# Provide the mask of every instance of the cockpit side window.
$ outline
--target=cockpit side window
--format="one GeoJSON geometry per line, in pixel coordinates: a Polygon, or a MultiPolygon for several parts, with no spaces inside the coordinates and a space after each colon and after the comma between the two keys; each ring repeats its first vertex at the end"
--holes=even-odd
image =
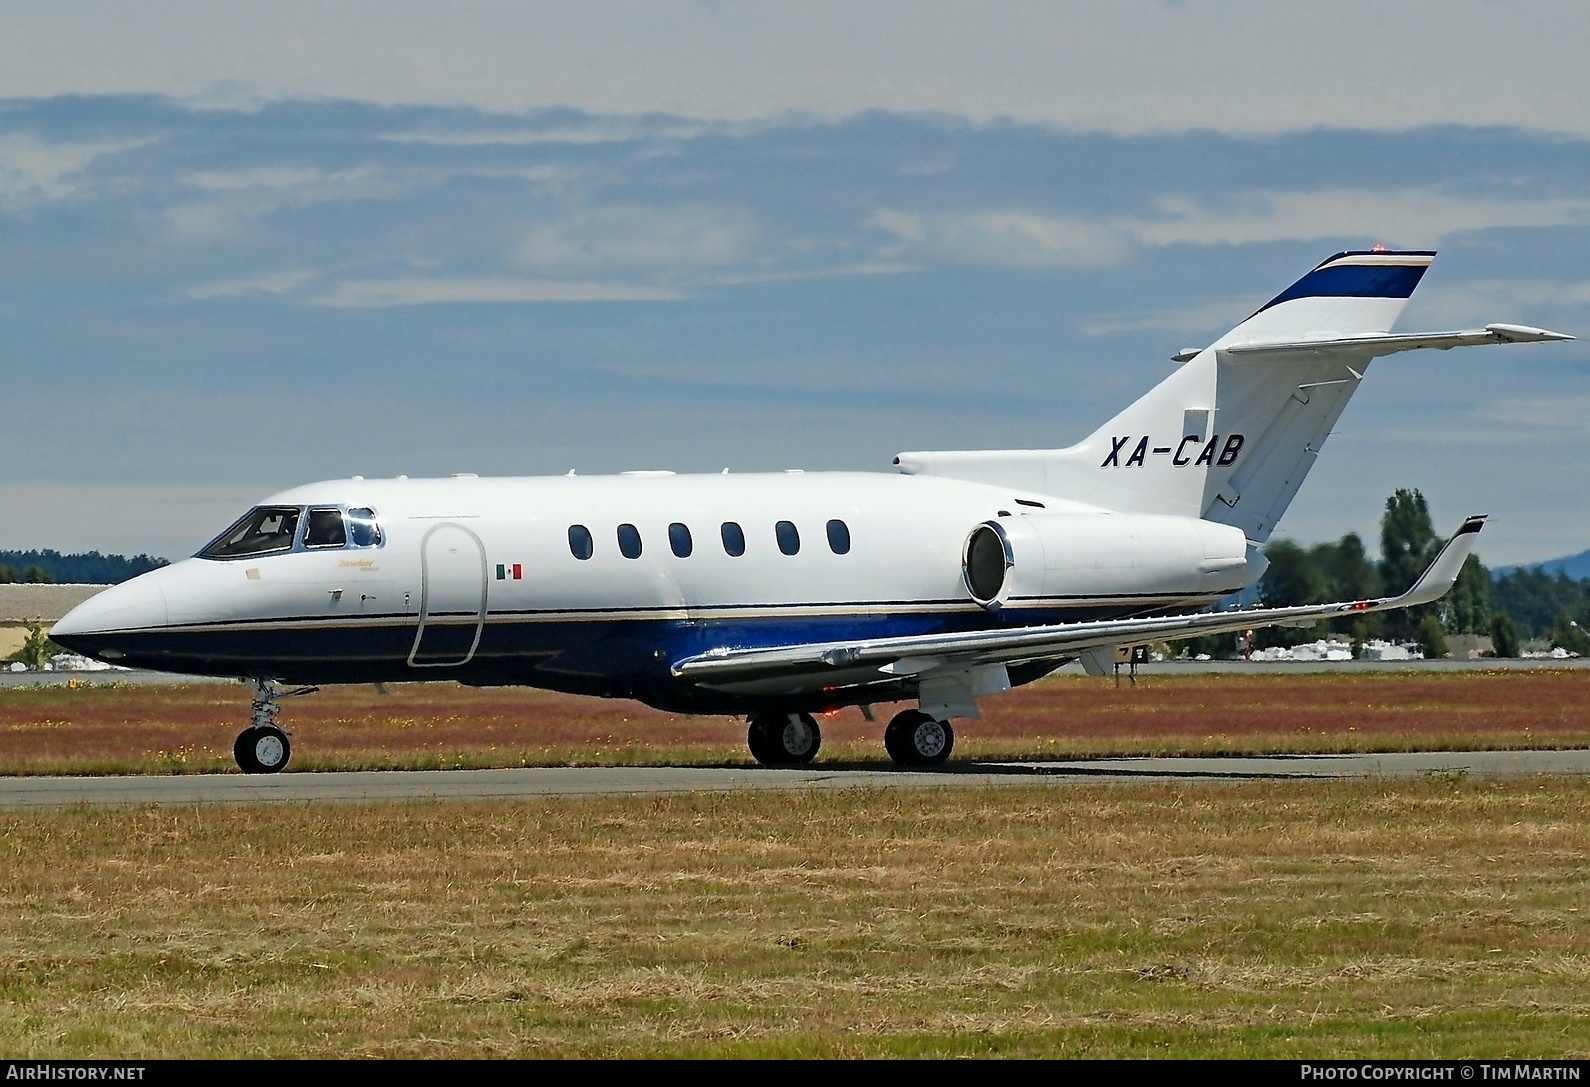
{"type": "Polygon", "coordinates": [[[372,508],[349,508],[347,512],[348,533],[355,547],[376,547],[382,544],[384,536],[372,508]]]}
{"type": "Polygon", "coordinates": [[[291,550],[299,523],[300,511],[298,507],[256,507],[198,553],[201,558],[238,558],[291,550]]]}
{"type": "Polygon", "coordinates": [[[335,508],[311,508],[308,514],[308,524],[305,535],[305,546],[309,548],[340,548],[346,546],[347,536],[342,512],[335,508]]]}

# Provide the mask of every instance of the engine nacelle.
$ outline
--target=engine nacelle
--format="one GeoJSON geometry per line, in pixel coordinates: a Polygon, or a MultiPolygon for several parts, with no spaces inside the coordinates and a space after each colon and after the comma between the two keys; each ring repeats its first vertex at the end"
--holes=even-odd
{"type": "Polygon", "coordinates": [[[1268,561],[1237,528],[1195,518],[1141,514],[1041,514],[987,521],[975,527],[965,540],[962,559],[964,584],[974,601],[993,609],[1023,598],[1224,595],[1254,584],[1268,567],[1268,561]]]}

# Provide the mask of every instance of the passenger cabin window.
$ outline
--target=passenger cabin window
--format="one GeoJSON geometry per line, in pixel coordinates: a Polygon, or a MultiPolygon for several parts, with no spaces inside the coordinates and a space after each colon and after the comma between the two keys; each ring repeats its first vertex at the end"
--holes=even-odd
{"type": "Polygon", "coordinates": [[[734,522],[724,522],[721,527],[721,536],[724,549],[727,554],[732,557],[738,557],[743,556],[745,549],[745,538],[744,533],[740,525],[734,522]]]}
{"type": "Polygon", "coordinates": [[[347,536],[342,513],[338,508],[313,508],[309,510],[307,527],[304,540],[306,548],[340,548],[346,546],[347,536]]]}
{"type": "Polygon", "coordinates": [[[794,523],[786,520],[781,520],[776,523],[776,535],[779,548],[782,553],[788,556],[792,556],[798,553],[800,546],[799,533],[794,523]]]}
{"type": "Polygon", "coordinates": [[[588,528],[582,525],[571,525],[568,530],[568,541],[571,552],[576,559],[587,560],[591,558],[594,552],[594,540],[588,528]]]}
{"type": "Polygon", "coordinates": [[[827,522],[826,528],[828,544],[835,555],[844,555],[848,553],[851,547],[850,531],[843,520],[833,519],[827,522]]]}
{"type": "Polygon", "coordinates": [[[642,543],[638,529],[632,524],[625,524],[618,525],[617,538],[620,551],[625,558],[632,559],[638,559],[642,552],[642,543]]]}
{"type": "Polygon", "coordinates": [[[198,556],[206,558],[236,558],[260,555],[291,550],[300,519],[300,510],[296,507],[259,507],[252,510],[203,549],[198,556]]]}
{"type": "Polygon", "coordinates": [[[383,535],[375,513],[371,508],[350,508],[347,512],[348,533],[354,546],[359,547],[377,547],[383,543],[383,535]]]}
{"type": "Polygon", "coordinates": [[[688,558],[693,552],[693,541],[689,528],[682,523],[671,523],[668,532],[671,549],[677,558],[688,558]]]}

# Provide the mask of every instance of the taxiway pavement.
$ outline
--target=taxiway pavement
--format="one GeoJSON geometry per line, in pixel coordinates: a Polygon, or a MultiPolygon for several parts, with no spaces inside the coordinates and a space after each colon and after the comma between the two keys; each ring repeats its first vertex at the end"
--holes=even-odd
{"type": "Polygon", "coordinates": [[[286,773],[278,775],[208,774],[166,776],[0,777],[0,809],[226,805],[300,803],[364,803],[451,800],[529,799],[610,795],[654,795],[782,790],[908,789],[1007,786],[1062,786],[1090,782],[1401,779],[1448,775],[1481,778],[1590,774],[1590,750],[1527,750],[1190,758],[1106,758],[1045,761],[957,762],[933,771],[905,771],[882,766],[836,765],[797,770],[698,767],[522,768],[518,769],[286,773]]]}

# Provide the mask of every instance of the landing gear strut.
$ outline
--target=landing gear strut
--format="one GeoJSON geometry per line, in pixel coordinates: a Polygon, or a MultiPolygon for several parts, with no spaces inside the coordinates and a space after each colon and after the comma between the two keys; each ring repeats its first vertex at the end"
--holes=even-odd
{"type": "Polygon", "coordinates": [[[954,734],[949,721],[936,719],[920,710],[907,710],[895,716],[886,728],[884,739],[886,748],[894,761],[905,766],[936,766],[948,759],[953,748],[954,734]]]}
{"type": "Polygon", "coordinates": [[[821,743],[820,731],[816,721],[809,713],[796,714],[771,712],[753,715],[749,720],[748,745],[754,758],[764,766],[789,767],[805,765],[816,757],[821,743]]]}
{"type": "Polygon", "coordinates": [[[318,687],[305,687],[282,693],[273,680],[255,679],[253,683],[255,695],[251,705],[251,725],[239,733],[234,745],[234,757],[242,772],[253,774],[276,773],[285,767],[290,758],[291,750],[288,733],[278,725],[279,699],[304,695],[317,691],[318,687]]]}

